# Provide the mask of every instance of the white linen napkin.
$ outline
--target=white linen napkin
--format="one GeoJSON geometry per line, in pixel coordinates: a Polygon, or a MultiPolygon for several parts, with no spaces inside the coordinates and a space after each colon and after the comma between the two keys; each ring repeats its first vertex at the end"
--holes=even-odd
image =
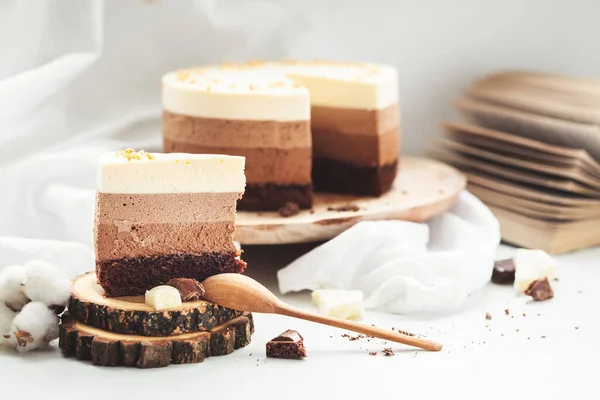
{"type": "Polygon", "coordinates": [[[471,194],[464,190],[452,209],[426,223],[416,223],[401,221],[367,221],[361,222],[334,238],[309,252],[278,272],[279,289],[283,293],[302,290],[331,289],[362,290],[365,300],[365,308],[394,313],[430,312],[449,311],[460,307],[469,295],[482,287],[490,280],[496,250],[500,242],[499,223],[487,207],[471,194]]]}

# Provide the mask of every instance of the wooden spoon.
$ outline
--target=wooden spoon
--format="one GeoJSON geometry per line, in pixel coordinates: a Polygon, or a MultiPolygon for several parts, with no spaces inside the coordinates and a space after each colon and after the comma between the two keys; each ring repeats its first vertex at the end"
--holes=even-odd
{"type": "Polygon", "coordinates": [[[221,306],[248,312],[279,314],[311,321],[344,329],[387,340],[405,344],[428,350],[435,351],[441,350],[442,345],[425,339],[419,338],[408,332],[403,333],[374,327],[337,318],[328,317],[312,314],[290,306],[278,299],[272,292],[256,281],[244,275],[231,273],[216,275],[208,278],[202,283],[206,291],[203,298],[221,306]]]}

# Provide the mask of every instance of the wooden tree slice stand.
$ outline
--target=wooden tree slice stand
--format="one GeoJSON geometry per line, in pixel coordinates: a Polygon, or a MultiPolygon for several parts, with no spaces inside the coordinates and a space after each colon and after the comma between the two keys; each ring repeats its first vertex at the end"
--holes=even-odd
{"type": "Polygon", "coordinates": [[[176,308],[157,311],[146,305],[144,296],[139,296],[108,298],[104,296],[104,291],[98,283],[94,271],[74,278],[72,293],[68,308],[71,319],[86,325],[111,332],[144,336],[162,337],[197,332],[208,331],[242,314],[242,312],[219,306],[206,301],[187,302],[176,308]]]}
{"type": "Polygon", "coordinates": [[[236,349],[243,347],[250,343],[252,333],[254,328],[251,314],[244,314],[208,331],[163,337],[148,337],[115,333],[88,326],[79,322],[68,319],[61,324],[59,346],[65,356],[90,361],[95,365],[110,366],[135,366],[139,368],[148,368],[165,367],[171,364],[200,363],[207,357],[230,354],[236,349]]]}
{"type": "Polygon", "coordinates": [[[91,360],[93,364],[109,366],[136,366],[140,368],[164,367],[170,364],[199,363],[203,361],[205,357],[229,354],[235,349],[246,346],[250,341],[254,328],[252,314],[219,306],[207,301],[187,302],[176,308],[157,311],[146,305],[143,296],[107,298],[98,282],[94,271],[74,278],[71,297],[67,311],[60,326],[60,335],[59,346],[65,356],[85,360],[91,360]]]}
{"type": "Polygon", "coordinates": [[[329,240],[359,222],[365,220],[387,220],[392,219],[416,222],[423,222],[445,211],[452,206],[466,185],[466,177],[456,169],[446,164],[428,158],[402,157],[397,177],[391,190],[379,198],[320,193],[314,193],[314,205],[312,210],[305,210],[292,217],[284,218],[276,212],[256,212],[238,211],[235,239],[243,245],[264,244],[286,244],[329,240]],[[359,207],[359,211],[333,211],[328,209],[355,204],[359,207]]]}

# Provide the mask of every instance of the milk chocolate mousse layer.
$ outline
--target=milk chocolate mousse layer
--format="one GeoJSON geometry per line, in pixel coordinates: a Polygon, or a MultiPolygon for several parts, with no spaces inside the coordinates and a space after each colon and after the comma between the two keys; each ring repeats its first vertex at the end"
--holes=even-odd
{"type": "Polygon", "coordinates": [[[319,159],[326,158],[352,164],[359,166],[379,166],[397,162],[398,158],[399,144],[399,133],[397,128],[386,133],[379,135],[350,135],[337,132],[314,130],[313,135],[315,146],[313,150],[313,159],[319,159]]]}
{"type": "Polygon", "coordinates": [[[381,109],[353,109],[332,107],[314,106],[311,107],[311,123],[312,131],[323,131],[336,132],[345,134],[376,135],[389,132],[393,130],[399,130],[400,123],[399,104],[393,104],[381,109]]]}
{"type": "Polygon", "coordinates": [[[185,193],[145,194],[119,194],[98,192],[97,196],[95,232],[96,236],[96,260],[112,260],[124,257],[128,258],[150,256],[161,254],[173,254],[184,253],[199,254],[203,252],[235,252],[236,249],[231,239],[234,233],[235,202],[239,197],[239,193],[185,193]]]}
{"type": "MultiPolygon", "coordinates": [[[[311,144],[310,129],[310,121],[272,121],[238,120],[207,118],[183,115],[163,110],[163,136],[171,141],[218,147],[226,147],[233,146],[238,147],[253,148],[257,147],[283,149],[310,148],[311,144]]],[[[246,170],[252,167],[246,166],[246,170]]]]}
{"type": "Polygon", "coordinates": [[[172,278],[189,278],[201,281],[214,274],[227,272],[240,273],[246,266],[233,242],[235,227],[236,202],[241,196],[244,189],[244,158],[218,155],[153,154],[145,158],[129,158],[127,153],[112,153],[101,158],[101,167],[99,172],[94,231],[96,256],[96,273],[99,282],[108,297],[141,295],[153,287],[165,284],[172,278]]]}

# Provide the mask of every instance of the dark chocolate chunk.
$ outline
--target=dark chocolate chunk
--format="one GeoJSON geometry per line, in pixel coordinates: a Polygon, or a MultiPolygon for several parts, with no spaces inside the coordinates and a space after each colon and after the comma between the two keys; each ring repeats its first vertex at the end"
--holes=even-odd
{"type": "Polygon", "coordinates": [[[278,211],[279,215],[286,218],[289,217],[296,215],[300,212],[300,208],[298,204],[290,202],[286,202],[282,207],[280,207],[278,211]]]}
{"type": "Polygon", "coordinates": [[[525,291],[525,295],[532,296],[533,300],[538,301],[544,301],[553,298],[554,294],[549,282],[547,278],[544,278],[533,281],[525,291]]]}
{"type": "Polygon", "coordinates": [[[360,209],[360,207],[354,204],[348,204],[350,205],[346,205],[335,207],[331,207],[331,206],[326,209],[329,211],[343,212],[348,211],[359,211],[360,209]]]}
{"type": "Polygon", "coordinates": [[[266,346],[266,351],[267,357],[273,358],[294,359],[300,359],[306,357],[306,350],[304,346],[302,337],[296,330],[287,330],[267,343],[266,346]]]}
{"type": "Polygon", "coordinates": [[[201,283],[194,279],[188,278],[174,278],[169,280],[166,284],[175,288],[180,292],[181,298],[183,302],[197,301],[201,299],[205,292],[205,290],[201,283]]]}
{"type": "Polygon", "coordinates": [[[493,271],[491,279],[493,283],[500,284],[510,284],[514,283],[515,277],[515,267],[513,259],[506,259],[504,260],[496,261],[494,265],[493,271]]]}

